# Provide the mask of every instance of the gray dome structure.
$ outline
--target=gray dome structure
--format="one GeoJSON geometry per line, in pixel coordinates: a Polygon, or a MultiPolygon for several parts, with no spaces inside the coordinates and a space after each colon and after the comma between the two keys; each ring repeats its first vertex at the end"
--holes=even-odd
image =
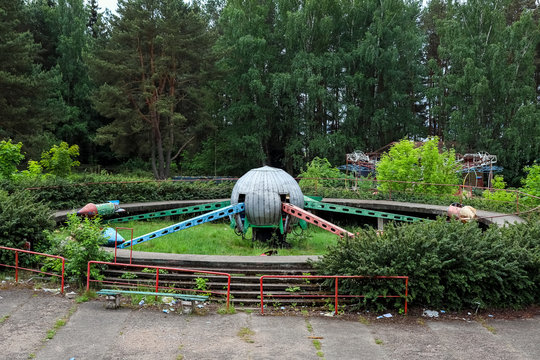
{"type": "Polygon", "coordinates": [[[302,208],[304,207],[304,196],[298,184],[295,179],[282,169],[266,166],[250,170],[239,179],[232,190],[231,200],[231,204],[245,203],[245,213],[248,220],[253,226],[275,226],[279,224],[282,212],[281,207],[281,202],[287,202],[302,208]]]}

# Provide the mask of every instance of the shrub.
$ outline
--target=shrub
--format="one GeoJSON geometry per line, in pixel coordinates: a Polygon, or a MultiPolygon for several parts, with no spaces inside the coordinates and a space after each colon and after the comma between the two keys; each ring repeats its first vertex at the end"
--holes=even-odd
{"type": "MultiPolygon", "coordinates": [[[[105,244],[106,240],[102,234],[99,218],[91,219],[78,217],[74,214],[69,214],[67,222],[64,231],[57,231],[53,233],[49,233],[49,237],[51,245],[49,253],[62,256],[66,259],[65,271],[66,275],[71,281],[84,282],[87,275],[87,265],[89,260],[102,261],[108,261],[112,258],[112,254],[102,249],[101,245],[105,244]]],[[[52,268],[58,271],[60,264],[55,258],[47,261],[44,269],[52,268]]],[[[91,271],[91,277],[95,279],[100,278],[100,270],[95,266],[91,271]]]]}
{"type": "Polygon", "coordinates": [[[531,195],[535,196],[540,197],[540,165],[534,165],[529,167],[525,167],[524,170],[528,175],[522,180],[523,185],[523,191],[531,195]]]}
{"type": "Polygon", "coordinates": [[[9,192],[19,189],[30,188],[40,200],[48,202],[53,209],[69,209],[80,208],[89,202],[100,203],[114,199],[118,199],[123,203],[173,200],[210,199],[229,198],[235,182],[229,181],[218,184],[212,181],[196,181],[192,182],[143,180],[113,176],[99,176],[93,175],[71,179],[55,177],[23,178],[16,182],[4,181],[0,180],[0,187],[9,192]]]}
{"type": "Polygon", "coordinates": [[[72,168],[81,164],[78,161],[71,159],[79,155],[79,147],[76,145],[69,146],[66,142],[61,142],[60,146],[55,145],[47,152],[42,152],[42,159],[39,163],[52,174],[61,177],[66,177],[71,174],[72,168]]]}
{"type": "Polygon", "coordinates": [[[426,184],[395,183],[395,182],[382,183],[379,190],[386,191],[406,191],[435,194],[451,194],[458,189],[451,186],[436,186],[428,184],[459,184],[459,178],[457,173],[458,167],[453,150],[439,152],[438,145],[439,139],[435,137],[426,142],[421,147],[416,148],[414,142],[407,140],[403,140],[396,144],[386,153],[382,157],[376,168],[377,180],[387,181],[421,182],[426,184]]]}
{"type": "MultiPolygon", "coordinates": [[[[397,226],[387,226],[383,235],[379,236],[372,230],[362,230],[355,239],[342,239],[328,251],[316,265],[322,274],[359,275],[400,275],[409,276],[409,300],[412,304],[434,308],[462,309],[468,307],[507,307],[518,308],[540,301],[540,294],[537,286],[540,269],[540,223],[516,225],[508,228],[491,227],[483,233],[475,222],[464,224],[454,221],[448,223],[440,218],[437,222],[397,226]]],[[[389,293],[403,293],[403,285],[393,281],[385,282],[386,287],[381,291],[381,283],[342,281],[340,292],[352,294],[368,294],[363,303],[371,304],[382,291],[389,293]]],[[[380,299],[375,303],[379,306],[390,304],[380,299]]]]}
{"type": "MultiPolygon", "coordinates": [[[[37,251],[41,251],[48,247],[47,237],[44,231],[51,230],[55,227],[55,223],[51,215],[52,211],[44,202],[38,201],[36,196],[28,191],[17,191],[10,195],[6,192],[0,190],[0,245],[8,247],[19,248],[23,248],[26,242],[30,242],[37,251]]],[[[0,253],[1,262],[9,260],[11,263],[13,254],[8,252],[0,253]]],[[[25,260],[27,265],[30,262],[25,260]]],[[[25,255],[24,259],[28,259],[25,255]]]]}
{"type": "Polygon", "coordinates": [[[493,180],[492,185],[495,190],[496,191],[486,190],[482,192],[482,196],[487,199],[495,201],[512,202],[516,202],[516,197],[515,193],[504,191],[506,184],[502,175],[496,175],[493,180]]]}
{"type": "Polygon", "coordinates": [[[298,184],[303,188],[313,188],[316,186],[325,186],[329,187],[342,185],[344,182],[336,179],[343,179],[348,178],[340,170],[332,166],[326,158],[315,157],[307,166],[307,169],[297,176],[301,179],[298,184]]]}
{"type": "Polygon", "coordinates": [[[21,161],[24,157],[21,152],[22,143],[12,144],[11,139],[7,141],[4,140],[0,141],[0,177],[9,178],[17,171],[17,167],[21,161]]]}

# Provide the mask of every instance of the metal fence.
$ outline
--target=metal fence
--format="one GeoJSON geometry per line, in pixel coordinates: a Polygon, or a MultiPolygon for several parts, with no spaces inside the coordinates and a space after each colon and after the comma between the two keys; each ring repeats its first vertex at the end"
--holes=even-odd
{"type": "Polygon", "coordinates": [[[0,246],[1,250],[11,251],[15,252],[14,265],[8,264],[0,263],[0,265],[9,268],[15,268],[15,281],[18,282],[18,274],[19,270],[23,270],[47,275],[60,278],[61,280],[61,293],[65,292],[64,291],[65,273],[65,258],[60,256],[53,255],[26,250],[6,247],[0,246]],[[60,274],[50,272],[42,271],[39,269],[33,269],[19,266],[19,253],[29,254],[58,259],[62,262],[61,270],[60,274]]]}
{"type": "Polygon", "coordinates": [[[339,294],[339,279],[386,279],[390,280],[395,279],[400,279],[404,280],[405,290],[404,294],[388,295],[378,295],[379,298],[404,298],[404,313],[407,314],[408,284],[409,276],[381,276],[343,275],[323,275],[319,276],[315,275],[264,275],[260,277],[260,304],[261,314],[264,314],[264,285],[263,281],[270,278],[277,279],[334,279],[334,294],[308,294],[304,295],[300,294],[272,294],[271,298],[329,298],[331,295],[334,299],[334,310],[336,315],[338,314],[339,298],[362,298],[366,295],[353,295],[339,294]]]}
{"type": "Polygon", "coordinates": [[[91,283],[99,283],[110,286],[137,287],[146,287],[158,293],[160,289],[165,289],[169,291],[177,291],[199,293],[209,293],[215,295],[219,295],[226,296],[226,303],[227,309],[229,308],[230,298],[231,276],[229,273],[218,272],[202,270],[180,268],[159,266],[119,263],[96,261],[89,261],[87,271],[87,281],[86,290],[89,291],[91,283]],[[182,288],[160,285],[160,280],[163,280],[163,276],[160,278],[164,271],[168,272],[185,273],[190,273],[194,274],[222,276],[227,278],[226,292],[206,289],[182,288]],[[149,273],[155,273],[154,284],[152,285],[129,282],[94,279],[91,278],[91,269],[92,265],[104,265],[110,268],[116,267],[122,269],[122,268],[135,269],[149,273]]]}

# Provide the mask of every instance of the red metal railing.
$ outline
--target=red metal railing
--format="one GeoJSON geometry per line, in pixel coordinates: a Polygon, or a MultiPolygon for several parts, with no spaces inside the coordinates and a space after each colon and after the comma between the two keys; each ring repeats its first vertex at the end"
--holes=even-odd
{"type": "Polygon", "coordinates": [[[0,265],[6,267],[15,269],[15,281],[18,282],[18,271],[19,269],[37,273],[39,273],[55,277],[59,277],[61,280],[61,293],[65,292],[64,291],[64,286],[65,264],[65,258],[60,256],[53,255],[26,250],[6,247],[0,245],[0,249],[4,250],[13,251],[15,252],[15,265],[1,264],[0,265]],[[58,259],[62,261],[62,267],[61,274],[50,273],[39,270],[27,268],[19,266],[19,253],[24,253],[36,255],[58,259]]]}
{"type": "Polygon", "coordinates": [[[133,228],[123,227],[115,227],[115,241],[114,248],[115,246],[114,257],[114,261],[116,264],[117,260],[117,246],[118,234],[118,230],[131,230],[131,237],[130,256],[130,260],[129,264],[132,264],[133,241],[133,236],[134,230],[133,228]]]}
{"type": "MultiPolygon", "coordinates": [[[[334,303],[335,314],[338,315],[338,298],[358,298],[365,297],[365,295],[339,295],[338,284],[338,279],[350,279],[354,278],[365,279],[403,279],[405,286],[405,295],[380,295],[376,297],[393,298],[399,298],[404,297],[405,301],[404,306],[404,313],[407,314],[408,284],[409,276],[368,276],[354,275],[350,276],[344,275],[333,275],[327,276],[323,275],[319,276],[315,275],[264,275],[260,277],[260,300],[261,314],[264,314],[264,300],[263,281],[265,278],[290,279],[334,279],[335,284],[335,288],[333,296],[335,304],[334,303]]],[[[328,298],[329,294],[311,294],[307,295],[295,294],[275,294],[270,295],[274,298],[328,298]]]]}
{"type": "Polygon", "coordinates": [[[216,295],[225,295],[226,299],[227,309],[229,309],[230,295],[231,275],[227,273],[202,270],[168,267],[148,265],[143,265],[107,262],[99,261],[89,261],[87,271],[87,283],[86,290],[90,290],[90,283],[95,282],[104,284],[143,287],[150,287],[157,292],[161,289],[195,292],[198,293],[208,293],[216,295]],[[214,275],[227,277],[227,292],[208,290],[178,288],[167,286],[160,286],[159,284],[160,270],[199,274],[214,275]],[[137,269],[155,269],[155,284],[154,286],[142,284],[136,284],[128,282],[110,281],[91,279],[91,268],[92,264],[98,264],[110,266],[134,268],[137,269]]]}

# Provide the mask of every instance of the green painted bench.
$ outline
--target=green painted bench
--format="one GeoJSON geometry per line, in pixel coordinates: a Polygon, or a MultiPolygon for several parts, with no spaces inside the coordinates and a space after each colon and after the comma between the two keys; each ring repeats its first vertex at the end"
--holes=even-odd
{"type": "Polygon", "coordinates": [[[134,291],[126,290],[106,289],[102,289],[97,292],[98,295],[105,295],[112,303],[107,306],[109,308],[117,308],[119,305],[119,295],[133,295],[156,296],[162,296],[171,297],[179,299],[186,301],[199,301],[203,302],[208,300],[208,296],[204,295],[194,295],[184,294],[168,293],[145,291],[134,291]]]}

